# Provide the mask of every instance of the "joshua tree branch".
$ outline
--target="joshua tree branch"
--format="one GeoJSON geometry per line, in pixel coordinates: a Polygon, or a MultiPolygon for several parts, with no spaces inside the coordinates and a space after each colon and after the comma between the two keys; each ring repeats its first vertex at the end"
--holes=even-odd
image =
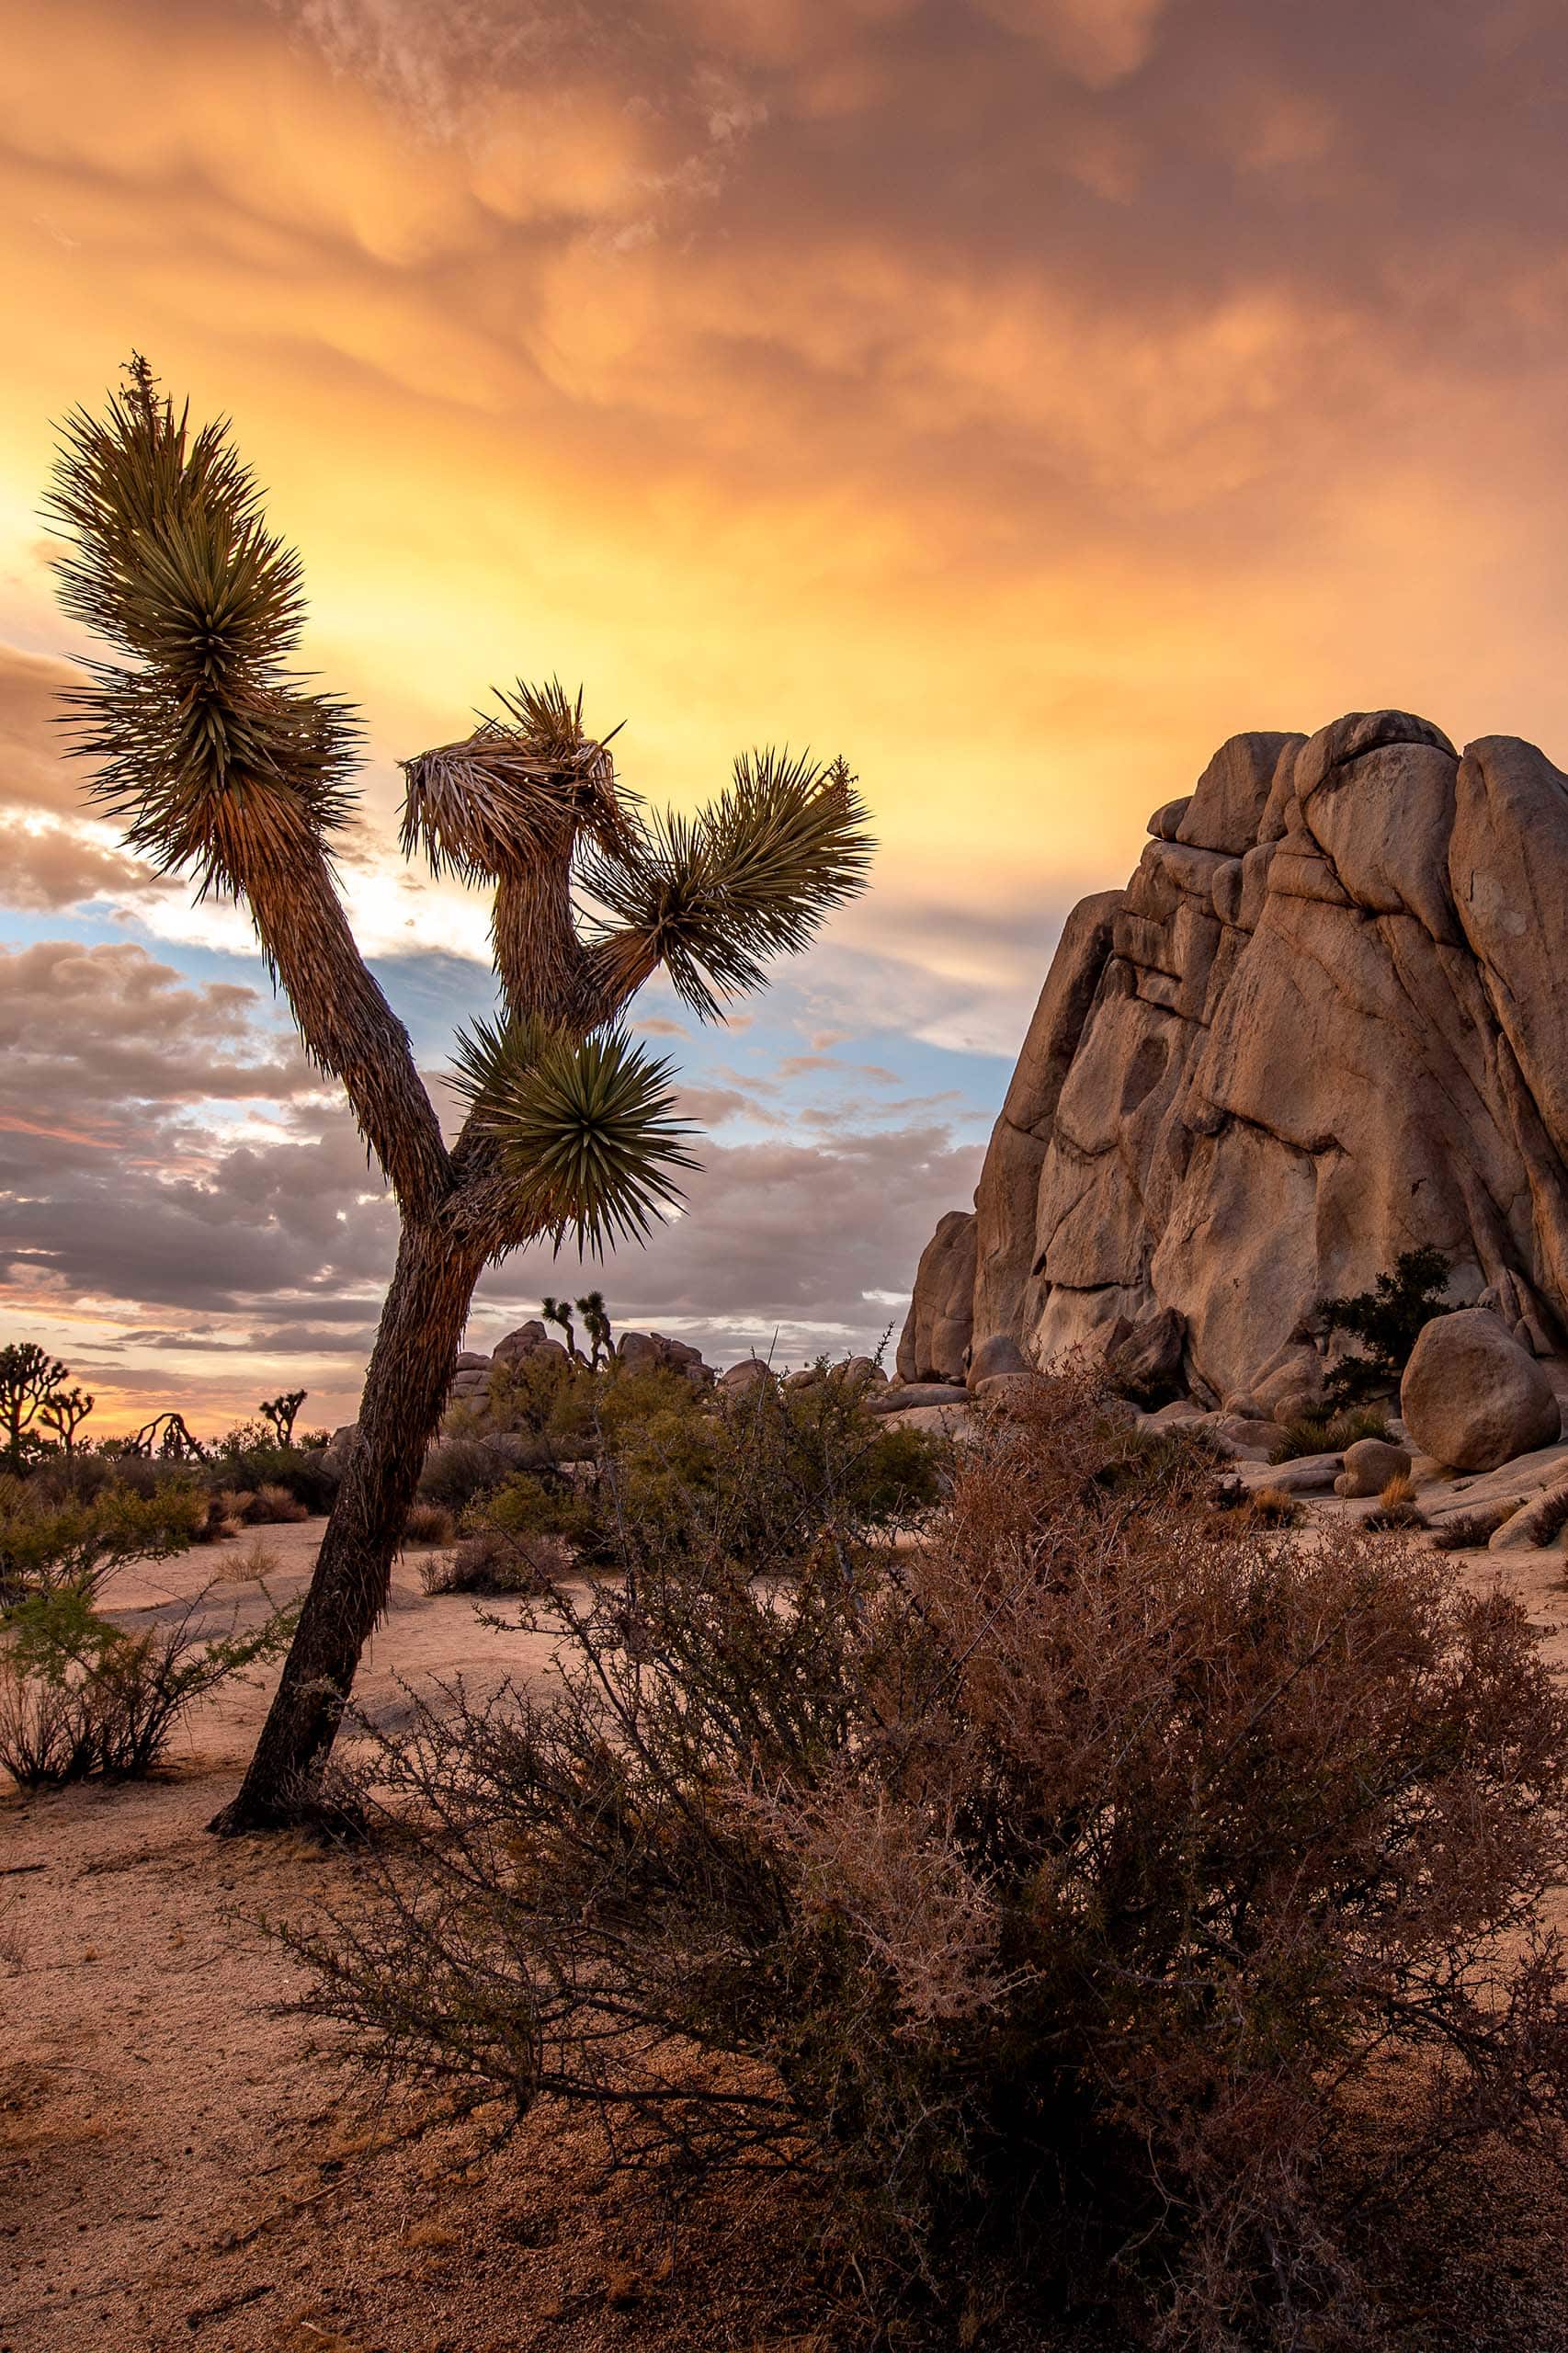
{"type": "Polygon", "coordinates": [[[281,876],[263,864],[234,878],[246,898],[267,961],[289,1000],[307,1051],[319,1067],[342,1082],[360,1131],[384,1172],[404,1214],[416,1220],[434,1217],[451,1188],[452,1171],[436,1113],[415,1067],[410,1040],[359,954],[324,854],[317,848],[281,876]]]}

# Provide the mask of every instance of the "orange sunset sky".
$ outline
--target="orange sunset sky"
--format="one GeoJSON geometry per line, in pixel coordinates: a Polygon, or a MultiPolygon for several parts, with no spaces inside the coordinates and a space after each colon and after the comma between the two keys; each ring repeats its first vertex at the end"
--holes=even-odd
{"type": "MultiPolygon", "coordinates": [[[[450,0],[10,2],[0,78],[0,256],[8,334],[0,385],[0,1237],[3,1336],[43,1339],[98,1393],[100,1430],[165,1402],[216,1427],[284,1381],[309,1385],[312,1421],[352,1412],[393,1231],[344,1112],[301,1063],[239,915],[152,878],[84,815],[81,776],[59,759],[51,699],[83,647],[54,611],[40,506],[56,417],[101,394],[133,346],[201,413],[227,411],[307,569],[310,665],[367,713],[365,823],[347,880],[358,934],[434,1074],[458,1022],[488,1005],[484,904],[398,864],[393,761],[460,732],[493,682],[553,671],[577,683],[640,790],[690,803],[759,738],[846,752],[881,840],[873,890],[729,1030],[699,1034],[666,994],[642,1001],[710,1139],[685,1218],[600,1276],[619,1321],[662,1324],[724,1354],[861,1344],[901,1317],[917,1251],[942,1209],[963,1203],[1064,909],[1131,869],[1151,808],[1186,789],[1223,736],[1391,702],[1430,714],[1457,740],[1507,728],[1568,760],[1563,426],[1568,360],[1568,17],[1543,0],[450,0]]],[[[487,1276],[470,1334],[482,1346],[579,1273],[540,1256],[487,1276]]]]}

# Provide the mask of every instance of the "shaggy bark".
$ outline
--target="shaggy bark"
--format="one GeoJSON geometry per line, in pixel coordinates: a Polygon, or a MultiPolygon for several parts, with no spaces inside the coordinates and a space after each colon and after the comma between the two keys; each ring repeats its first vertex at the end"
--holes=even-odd
{"type": "Polygon", "coordinates": [[[209,1826],[225,1836],[277,1827],[299,1817],[333,1743],[364,1646],[386,1606],[392,1564],[430,1441],[437,1428],[483,1254],[438,1228],[406,1226],[367,1376],[358,1433],[324,1537],[317,1565],[279,1685],[241,1789],[209,1826]]]}

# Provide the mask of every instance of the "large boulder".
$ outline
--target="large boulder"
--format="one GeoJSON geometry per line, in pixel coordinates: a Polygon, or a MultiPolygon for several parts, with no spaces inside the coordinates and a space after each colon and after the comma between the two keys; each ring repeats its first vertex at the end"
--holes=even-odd
{"type": "Polygon", "coordinates": [[[1016,1340],[1005,1332],[997,1332],[971,1349],[966,1377],[970,1390],[977,1392],[983,1382],[997,1378],[1028,1376],[1032,1370],[1016,1340]]]}
{"type": "Polygon", "coordinates": [[[1390,1441],[1369,1438],[1353,1442],[1346,1450],[1343,1472],[1335,1483],[1336,1492],[1346,1497],[1361,1498],[1379,1495],[1393,1478],[1410,1476],[1413,1458],[1408,1449],[1390,1441]]]}
{"type": "Polygon", "coordinates": [[[496,1364],[506,1364],[530,1353],[546,1341],[546,1327],[540,1319],[531,1319],[504,1336],[494,1350],[492,1361],[496,1364]]]}
{"type": "Polygon", "coordinates": [[[1562,1431],[1562,1410],[1546,1371],[1490,1309],[1474,1308],[1436,1317],[1420,1333],[1401,1381],[1401,1413],[1412,1437],[1424,1452],[1457,1471],[1487,1472],[1534,1449],[1554,1444],[1562,1431]]]}
{"type": "Polygon", "coordinates": [[[976,1221],[973,1213],[952,1211],[942,1218],[918,1265],[910,1308],[897,1350],[896,1371],[904,1381],[962,1380],[972,1330],[976,1257],[976,1221]]]}
{"type": "Polygon", "coordinates": [[[772,1370],[764,1360],[754,1356],[741,1360],[718,1376],[716,1386],[717,1392],[727,1397],[745,1396],[774,1385],[776,1377],[772,1370]]]}
{"type": "Polygon", "coordinates": [[[894,1383],[868,1392],[865,1402],[868,1410],[874,1414],[886,1415],[911,1409],[940,1405],[965,1405],[969,1401],[969,1392],[962,1382],[921,1381],[894,1383]]]}
{"type": "Polygon", "coordinates": [[[1169,1310],[1185,1327],[1181,1377],[1194,1392],[1286,1418],[1320,1396],[1329,1359],[1323,1301],[1369,1288],[1406,1248],[1431,1243],[1450,1261],[1449,1301],[1462,1309],[1485,1297],[1538,1358],[1562,1348],[1568,1320],[1568,897],[1554,882],[1568,863],[1568,779],[1528,743],[1494,736],[1459,755],[1438,727],[1407,711],[1354,712],[1311,735],[1245,733],[1221,746],[1192,793],[1163,806],[1126,891],[1085,902],[1066,925],[982,1173],[973,1221],[949,1211],[923,1259],[899,1365],[906,1377],[958,1378],[964,1356],[1002,1332],[1042,1365],[1080,1343],[1106,1351],[1169,1310]]]}

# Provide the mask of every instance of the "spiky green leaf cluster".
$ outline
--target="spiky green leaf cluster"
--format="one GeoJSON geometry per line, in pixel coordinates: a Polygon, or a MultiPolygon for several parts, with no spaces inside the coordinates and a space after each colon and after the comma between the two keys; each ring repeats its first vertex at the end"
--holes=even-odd
{"type": "Polygon", "coordinates": [[[579,1250],[599,1256],[620,1239],[644,1236],[653,1220],[682,1198],[670,1172],[697,1165],[682,1142],[691,1130],[672,1116],[671,1066],[616,1029],[578,1040],[535,1018],[501,1027],[481,1022],[459,1036],[454,1083],[471,1104],[473,1126],[501,1145],[515,1189],[519,1222],[560,1242],[574,1232],[579,1250]]]}
{"type": "Polygon", "coordinates": [[[757,986],[763,979],[763,958],[805,946],[828,911],[863,888],[872,849],[864,803],[842,758],[829,765],[770,749],[737,758],[733,784],[718,801],[694,815],[666,814],[640,820],[635,838],[622,855],[592,855],[582,870],[585,886],[614,920],[614,936],[666,969],[677,994],[705,1018],[718,1013],[722,1000],[757,986]]]}
{"type": "Polygon", "coordinates": [[[145,362],[136,359],[101,419],[79,409],[66,419],[46,512],[68,545],[56,578],[64,610],[131,657],[131,667],[90,664],[93,686],[67,698],[76,718],[75,751],[97,764],[95,794],[137,850],[164,870],[194,870],[203,884],[239,889],[256,860],[278,866],[341,824],[350,805],[346,781],[358,747],[353,715],[335,699],[308,691],[281,665],[297,642],[303,612],[300,557],[264,526],[258,488],[219,420],[196,430],[158,394],[145,362]]]}

